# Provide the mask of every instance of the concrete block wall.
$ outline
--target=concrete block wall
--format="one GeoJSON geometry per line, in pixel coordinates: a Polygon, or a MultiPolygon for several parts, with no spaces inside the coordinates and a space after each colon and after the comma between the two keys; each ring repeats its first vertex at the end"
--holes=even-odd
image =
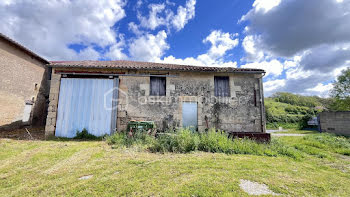
{"type": "Polygon", "coordinates": [[[326,132],[350,136],[350,111],[346,111],[342,112],[324,112],[320,113],[319,117],[320,119],[320,124],[321,132],[326,132]]]}

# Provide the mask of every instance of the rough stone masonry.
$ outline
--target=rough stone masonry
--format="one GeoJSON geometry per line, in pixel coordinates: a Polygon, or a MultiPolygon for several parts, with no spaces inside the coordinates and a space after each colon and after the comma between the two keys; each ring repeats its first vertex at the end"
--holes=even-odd
{"type": "Polygon", "coordinates": [[[100,68],[96,66],[65,66],[69,64],[64,62],[59,64],[53,64],[48,112],[46,128],[46,136],[55,135],[55,130],[61,77],[69,73],[81,74],[88,73],[90,77],[94,77],[94,74],[99,75],[117,74],[119,82],[117,113],[117,131],[125,130],[128,122],[131,120],[136,120],[155,121],[158,130],[173,129],[182,127],[183,123],[182,116],[182,102],[193,102],[197,103],[197,120],[198,130],[202,131],[208,128],[215,128],[235,132],[265,132],[265,124],[262,83],[261,79],[263,75],[263,71],[259,72],[226,72],[210,71],[206,72],[190,71],[184,71],[173,69],[164,70],[155,68],[151,69],[127,69],[113,68],[100,68]],[[150,94],[150,76],[159,76],[165,77],[165,96],[154,96],[150,94]],[[215,90],[214,77],[224,76],[229,78],[229,96],[223,97],[219,97],[214,94],[215,90]]]}

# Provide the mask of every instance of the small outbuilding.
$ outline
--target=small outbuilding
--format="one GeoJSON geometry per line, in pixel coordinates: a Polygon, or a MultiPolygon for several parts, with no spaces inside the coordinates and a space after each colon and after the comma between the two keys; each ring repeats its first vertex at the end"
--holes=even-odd
{"type": "Polygon", "coordinates": [[[334,133],[340,135],[345,135],[350,136],[350,111],[340,111],[338,112],[323,112],[319,114],[319,128],[320,132],[325,132],[334,133]]]}

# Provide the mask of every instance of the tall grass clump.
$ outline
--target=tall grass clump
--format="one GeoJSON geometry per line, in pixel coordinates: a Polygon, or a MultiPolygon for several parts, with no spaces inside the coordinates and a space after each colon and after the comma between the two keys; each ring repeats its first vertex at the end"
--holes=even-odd
{"type": "Polygon", "coordinates": [[[214,129],[210,129],[208,132],[202,133],[193,132],[189,130],[186,129],[178,131],[177,133],[166,133],[159,136],[149,148],[150,151],[155,152],[172,152],[187,153],[193,151],[199,151],[216,153],[237,154],[263,155],[270,156],[276,156],[281,155],[290,157],[296,159],[300,159],[302,156],[299,151],[292,147],[285,145],[277,140],[278,139],[274,139],[269,143],[261,143],[248,139],[233,139],[229,138],[227,134],[223,132],[219,131],[218,132],[214,129]]]}
{"type": "Polygon", "coordinates": [[[112,145],[130,147],[134,145],[142,145],[152,152],[158,152],[163,153],[167,152],[180,153],[188,153],[194,151],[199,151],[216,153],[237,154],[263,155],[270,156],[287,156],[296,159],[301,158],[300,152],[298,152],[295,148],[287,146],[275,139],[268,143],[261,143],[248,139],[235,139],[229,138],[225,132],[219,131],[212,129],[206,132],[202,133],[195,132],[188,129],[180,129],[179,131],[173,132],[160,133],[155,137],[144,134],[142,132],[135,136],[131,137],[124,133],[117,133],[107,138],[107,142],[112,145]]]}
{"type": "Polygon", "coordinates": [[[176,132],[170,132],[158,134],[158,136],[151,146],[149,148],[150,151],[155,152],[172,152],[185,153],[193,151],[195,151],[198,149],[198,145],[200,142],[200,138],[198,134],[188,129],[183,129],[176,132]]]}
{"type": "Polygon", "coordinates": [[[146,147],[152,144],[155,139],[151,136],[146,133],[142,132],[137,132],[132,135],[134,136],[130,136],[125,132],[117,132],[112,135],[105,138],[108,144],[113,146],[114,147],[126,147],[128,148],[133,146],[137,146],[146,147]]]}

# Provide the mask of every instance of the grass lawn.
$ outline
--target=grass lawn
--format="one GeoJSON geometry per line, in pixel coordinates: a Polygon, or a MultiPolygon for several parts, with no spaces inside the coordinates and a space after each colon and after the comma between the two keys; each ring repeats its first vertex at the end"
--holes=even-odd
{"type": "Polygon", "coordinates": [[[123,148],[113,149],[104,141],[28,141],[0,139],[0,196],[92,196],[193,196],[248,196],[239,186],[240,179],[244,179],[265,184],[274,192],[284,195],[295,196],[350,196],[350,158],[346,155],[348,150],[328,146],[326,142],[323,146],[308,138],[302,137],[281,137],[277,139],[290,146],[294,147],[303,154],[303,158],[299,160],[283,156],[278,157],[214,153],[194,152],[186,154],[170,153],[160,154],[134,148],[123,148]],[[79,180],[82,176],[93,175],[90,179],[79,180]]]}
{"type": "Polygon", "coordinates": [[[301,130],[293,129],[289,129],[287,130],[275,132],[273,133],[279,133],[284,134],[282,133],[297,134],[316,134],[320,133],[316,130],[301,130]]]}

